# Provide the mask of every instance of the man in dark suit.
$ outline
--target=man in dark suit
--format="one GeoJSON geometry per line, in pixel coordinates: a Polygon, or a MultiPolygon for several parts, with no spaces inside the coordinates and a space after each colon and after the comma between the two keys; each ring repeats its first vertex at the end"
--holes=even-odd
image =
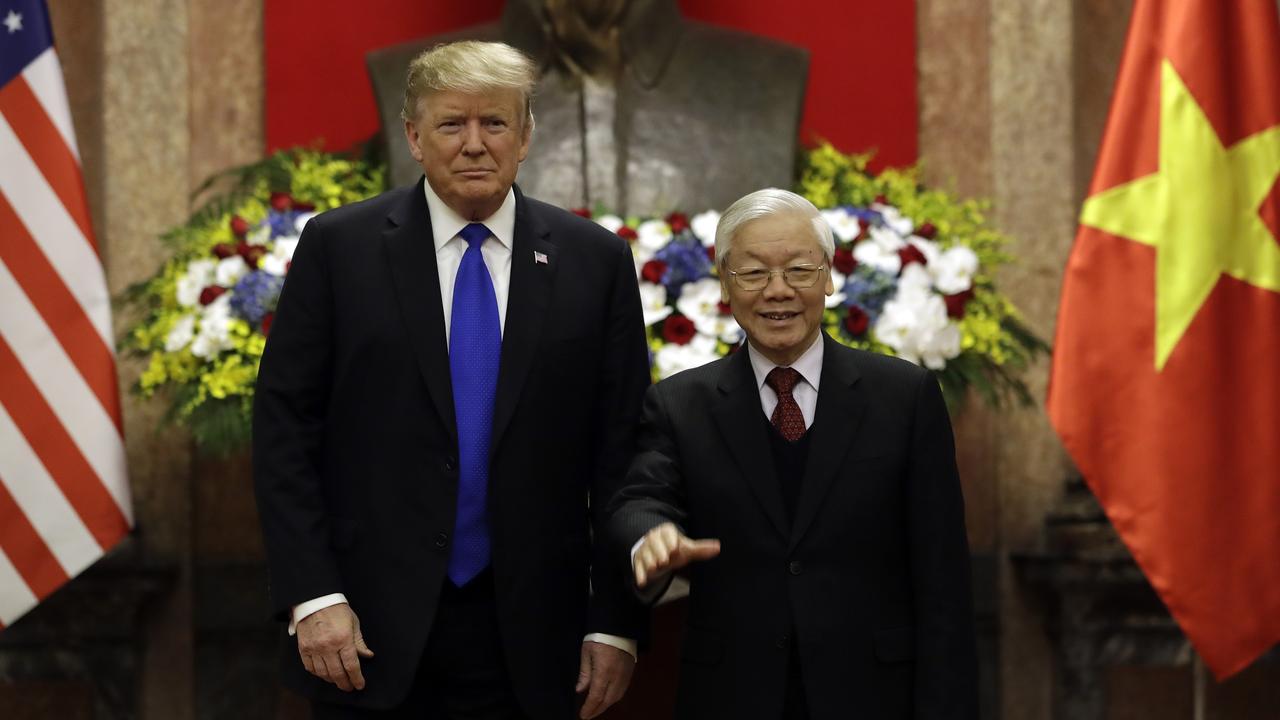
{"type": "Polygon", "coordinates": [[[792,192],[770,189],[750,194],[727,208],[716,230],[716,249],[724,298],[748,337],[744,351],[670,378],[650,388],[642,412],[639,450],[609,520],[620,564],[627,563],[643,596],[658,596],[675,569],[689,569],[690,596],[677,705],[679,718],[976,718],[976,640],[972,621],[967,540],[950,423],[938,384],[931,373],[904,360],[848,349],[821,331],[825,296],[832,294],[833,234],[812,204],[792,192]]]}
{"type": "Polygon", "coordinates": [[[630,460],[635,422],[648,377],[647,351],[632,255],[624,241],[588,221],[522,195],[513,184],[532,137],[533,63],[503,44],[470,42],[436,47],[411,63],[404,110],[406,137],[426,176],[415,185],[320,215],[308,224],[295,254],[260,368],[255,408],[254,468],[275,609],[297,636],[297,654],[285,653],[285,683],[310,698],[317,718],[567,718],[573,715],[575,689],[586,695],[580,716],[596,716],[621,696],[630,680],[640,608],[592,535],[630,460]]]}

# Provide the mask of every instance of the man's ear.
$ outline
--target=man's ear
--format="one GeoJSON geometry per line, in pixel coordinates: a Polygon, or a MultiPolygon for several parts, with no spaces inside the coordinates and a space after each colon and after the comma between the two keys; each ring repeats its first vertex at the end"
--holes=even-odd
{"type": "Polygon", "coordinates": [[[413,121],[406,120],[404,124],[405,130],[405,134],[412,156],[419,164],[422,160],[422,154],[419,143],[420,139],[419,133],[413,121]]]}
{"type": "Polygon", "coordinates": [[[834,295],[835,291],[834,280],[832,275],[831,264],[832,261],[828,258],[827,263],[828,267],[826,271],[826,283],[825,294],[828,296],[834,295]]]}
{"type": "Polygon", "coordinates": [[[719,279],[720,280],[721,302],[729,305],[730,300],[727,282],[728,282],[727,271],[722,268],[719,279]]]}

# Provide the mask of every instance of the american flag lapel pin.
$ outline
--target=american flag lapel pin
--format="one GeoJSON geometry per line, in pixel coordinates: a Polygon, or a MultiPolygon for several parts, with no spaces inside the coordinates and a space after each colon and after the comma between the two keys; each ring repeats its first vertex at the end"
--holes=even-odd
{"type": "Polygon", "coordinates": [[[534,251],[534,256],[535,264],[548,264],[548,257],[545,253],[534,251]]]}

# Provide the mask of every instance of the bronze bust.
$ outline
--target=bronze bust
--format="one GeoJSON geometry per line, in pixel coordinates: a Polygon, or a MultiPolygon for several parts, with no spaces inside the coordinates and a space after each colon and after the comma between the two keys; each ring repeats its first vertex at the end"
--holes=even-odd
{"type": "Polygon", "coordinates": [[[374,51],[367,58],[386,140],[392,185],[415,182],[421,172],[405,148],[400,110],[406,65],[420,52],[439,43],[464,39],[501,40],[529,54],[543,69],[535,100],[534,142],[518,178],[520,186],[532,196],[566,207],[602,207],[621,214],[659,215],[675,210],[721,209],[745,193],[766,186],[789,187],[793,182],[796,142],[808,69],[807,51],[754,35],[684,19],[674,0],[509,0],[499,21],[374,51]]]}

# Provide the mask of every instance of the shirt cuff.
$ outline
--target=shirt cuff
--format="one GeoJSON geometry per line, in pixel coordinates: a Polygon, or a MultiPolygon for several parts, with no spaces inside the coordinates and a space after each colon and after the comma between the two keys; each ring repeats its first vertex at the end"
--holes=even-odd
{"type": "Polygon", "coordinates": [[[625,652],[632,656],[633,660],[638,660],[637,651],[637,641],[633,639],[621,637],[603,633],[590,633],[584,637],[584,642],[595,642],[612,646],[625,652]]]}
{"type": "Polygon", "coordinates": [[[318,611],[334,605],[348,603],[343,593],[333,593],[300,604],[293,607],[287,633],[291,636],[296,634],[297,625],[301,620],[318,611]]]}

